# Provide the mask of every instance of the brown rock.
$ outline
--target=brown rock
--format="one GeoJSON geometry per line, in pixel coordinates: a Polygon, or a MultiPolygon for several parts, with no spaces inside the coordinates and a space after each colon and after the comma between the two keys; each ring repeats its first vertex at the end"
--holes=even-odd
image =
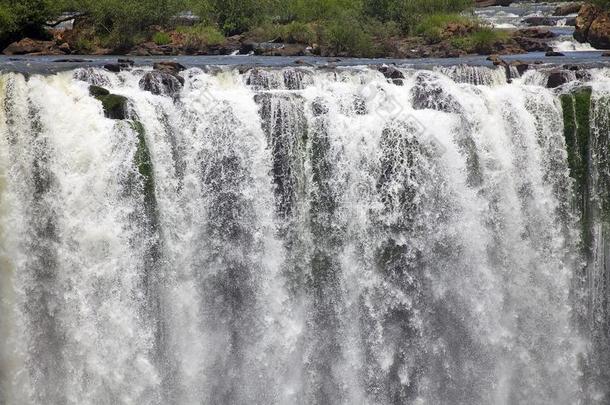
{"type": "Polygon", "coordinates": [[[593,22],[590,27],[588,33],[587,39],[590,44],[595,48],[600,49],[610,49],[610,15],[607,13],[601,13],[593,22]]]}
{"type": "Polygon", "coordinates": [[[594,5],[590,4],[586,4],[582,6],[576,19],[575,31],[573,35],[576,40],[580,42],[587,42],[587,40],[590,28],[593,23],[598,16],[603,13],[602,9],[594,5]]]}
{"type": "Polygon", "coordinates": [[[46,41],[34,40],[29,38],[25,38],[17,42],[14,42],[4,49],[3,53],[6,55],[14,55],[37,54],[54,54],[56,55],[63,54],[63,52],[56,48],[54,41],[46,41]]]}
{"type": "Polygon", "coordinates": [[[514,36],[524,37],[538,39],[547,39],[556,37],[557,35],[547,29],[543,28],[526,28],[515,31],[514,36]]]}
{"type": "Polygon", "coordinates": [[[570,14],[578,13],[581,8],[583,4],[581,3],[569,3],[564,5],[558,6],[555,10],[553,14],[555,16],[566,16],[570,14]]]}
{"type": "Polygon", "coordinates": [[[181,64],[177,62],[171,61],[162,61],[154,64],[152,69],[159,71],[171,74],[176,75],[180,72],[186,70],[186,67],[181,64]]]}

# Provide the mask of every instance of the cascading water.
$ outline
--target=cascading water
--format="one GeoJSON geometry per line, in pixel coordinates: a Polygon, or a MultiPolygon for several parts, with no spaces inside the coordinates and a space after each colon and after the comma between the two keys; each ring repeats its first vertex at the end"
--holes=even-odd
{"type": "Polygon", "coordinates": [[[202,71],[196,67],[181,73],[185,85],[176,93],[177,80],[164,92],[160,81],[155,95],[139,86],[146,69],[113,73],[91,68],[45,76],[5,73],[0,78],[0,404],[605,404],[610,398],[608,240],[610,85],[604,70],[595,71],[589,87],[549,90],[525,78],[506,83],[504,70],[468,67],[421,70],[405,69],[391,81],[372,68],[353,67],[329,70],[301,68],[202,71]],[[125,120],[105,118],[102,103],[89,94],[92,83],[127,99],[125,120]]]}

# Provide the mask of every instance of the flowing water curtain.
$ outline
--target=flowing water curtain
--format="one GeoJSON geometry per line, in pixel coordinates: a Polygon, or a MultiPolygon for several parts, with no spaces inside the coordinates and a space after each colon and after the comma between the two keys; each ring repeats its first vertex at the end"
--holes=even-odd
{"type": "MultiPolygon", "coordinates": [[[[185,85],[179,94],[155,95],[140,89],[141,71],[110,73],[94,68],[48,76],[2,75],[2,149],[0,157],[0,261],[3,265],[2,294],[0,392],[7,403],[202,403],[445,403],[575,403],[579,392],[577,355],[582,354],[590,373],[597,374],[596,393],[603,392],[604,292],[603,232],[597,234],[584,283],[572,282],[570,272],[579,272],[578,232],[569,198],[572,182],[568,175],[572,144],[561,125],[567,104],[543,87],[517,82],[507,85],[497,70],[477,68],[447,69],[431,72],[402,69],[403,79],[389,83],[380,72],[365,67],[328,71],[300,68],[205,71],[193,68],[183,73],[185,85]],[[89,84],[101,85],[128,100],[125,120],[105,119],[100,103],[88,94],[89,84]],[[581,314],[593,339],[588,353],[578,346],[569,288],[574,299],[591,304],[581,314]]],[[[604,97],[594,98],[592,135],[596,151],[604,151],[604,97]]],[[[594,153],[595,191],[604,192],[605,154],[594,153]]]]}

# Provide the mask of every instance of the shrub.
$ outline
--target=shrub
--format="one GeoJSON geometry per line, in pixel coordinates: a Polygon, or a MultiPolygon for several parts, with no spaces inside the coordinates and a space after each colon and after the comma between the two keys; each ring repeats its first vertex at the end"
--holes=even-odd
{"type": "Polygon", "coordinates": [[[346,16],[345,18],[327,21],[321,28],[323,43],[335,53],[346,53],[351,56],[364,57],[369,57],[373,55],[373,43],[371,34],[366,29],[365,24],[353,16],[346,16]]]}
{"type": "Polygon", "coordinates": [[[155,34],[154,32],[152,39],[155,44],[160,45],[167,45],[171,43],[172,42],[171,38],[169,34],[165,32],[156,32],[155,34]]]}
{"type": "Polygon", "coordinates": [[[414,27],[413,32],[418,35],[423,37],[430,43],[435,43],[440,42],[443,38],[443,33],[449,24],[455,23],[466,26],[473,26],[477,25],[470,19],[461,15],[452,13],[450,14],[433,14],[425,17],[414,27]]]}
{"type": "Polygon", "coordinates": [[[506,31],[494,30],[488,27],[480,27],[479,29],[466,36],[458,38],[454,38],[452,41],[453,45],[469,53],[474,53],[485,54],[493,52],[494,45],[508,40],[510,36],[506,31]]]}
{"type": "Polygon", "coordinates": [[[217,28],[204,24],[200,24],[190,27],[185,27],[183,26],[175,28],[177,32],[184,35],[185,41],[185,46],[192,49],[197,49],[206,46],[220,45],[225,42],[225,37],[217,28]]]}

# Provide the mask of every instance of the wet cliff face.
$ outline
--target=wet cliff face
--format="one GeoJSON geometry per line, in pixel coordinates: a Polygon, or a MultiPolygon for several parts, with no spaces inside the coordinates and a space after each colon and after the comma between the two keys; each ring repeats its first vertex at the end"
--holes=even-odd
{"type": "Polygon", "coordinates": [[[425,71],[403,69],[397,80],[365,67],[325,70],[284,68],[208,73],[193,68],[180,73],[177,86],[152,93],[140,87],[146,71],[111,73],[91,68],[48,76],[2,74],[0,84],[0,396],[6,404],[217,404],[399,404],[422,403],[483,404],[603,404],[608,394],[608,288],[606,267],[608,86],[604,71],[594,71],[588,88],[545,89],[545,75],[533,71],[507,85],[504,70],[464,67],[425,71]],[[109,114],[100,95],[121,99],[121,115],[109,114]]]}

